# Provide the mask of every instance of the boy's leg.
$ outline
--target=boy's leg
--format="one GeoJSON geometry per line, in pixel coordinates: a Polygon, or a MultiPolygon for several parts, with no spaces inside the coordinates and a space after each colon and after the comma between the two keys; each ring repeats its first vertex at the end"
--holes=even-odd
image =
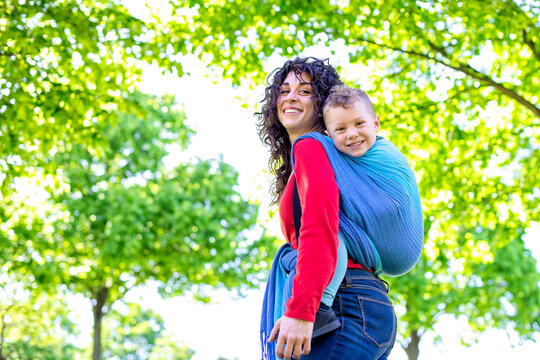
{"type": "Polygon", "coordinates": [[[313,332],[313,338],[327,333],[333,331],[341,326],[340,322],[337,318],[332,308],[331,309],[335,296],[344,277],[347,269],[348,257],[346,247],[343,241],[338,237],[339,240],[336,269],[334,275],[330,283],[324,291],[319,308],[316,315],[313,332]]]}
{"type": "Polygon", "coordinates": [[[324,291],[320,302],[331,308],[336,294],[341,283],[345,275],[347,268],[348,260],[348,256],[346,247],[340,236],[338,236],[339,243],[338,248],[336,269],[333,277],[326,289],[324,291]]]}

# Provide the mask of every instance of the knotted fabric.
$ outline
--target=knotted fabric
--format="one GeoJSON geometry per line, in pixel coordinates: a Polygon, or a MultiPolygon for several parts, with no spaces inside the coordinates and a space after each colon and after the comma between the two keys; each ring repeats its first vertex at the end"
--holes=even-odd
{"type": "Polygon", "coordinates": [[[272,360],[276,359],[275,350],[275,342],[269,343],[267,341],[270,335],[272,329],[277,320],[284,314],[286,301],[290,298],[292,291],[292,280],[295,274],[297,251],[292,249],[291,245],[286,242],[278,251],[275,257],[272,265],[263,300],[263,308],[261,318],[260,334],[262,350],[262,359],[267,360],[272,360]]]}

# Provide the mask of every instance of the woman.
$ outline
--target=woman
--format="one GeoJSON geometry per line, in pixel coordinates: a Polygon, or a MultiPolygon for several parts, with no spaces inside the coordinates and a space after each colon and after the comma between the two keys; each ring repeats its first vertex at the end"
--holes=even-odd
{"type": "Polygon", "coordinates": [[[291,146],[298,137],[309,132],[324,132],[322,107],[331,87],[341,83],[335,69],[326,62],[315,58],[297,59],[286,61],[283,67],[271,74],[271,83],[266,89],[263,107],[260,114],[259,133],[263,142],[270,146],[271,154],[269,164],[276,177],[273,189],[274,202],[278,202],[282,229],[288,243],[297,251],[296,273],[292,282],[292,294],[287,302],[285,314],[277,321],[268,337],[268,342],[275,341],[275,353],[278,358],[327,359],[386,359],[395,341],[396,327],[395,315],[384,283],[361,265],[349,260],[348,270],[332,307],[341,325],[337,330],[312,339],[313,328],[323,291],[331,280],[335,269],[338,243],[339,213],[339,194],[333,171],[322,145],[314,139],[303,139],[294,145],[294,173],[291,163],[291,146]],[[302,214],[298,242],[296,237],[293,210],[293,190],[296,181],[302,214]]]}

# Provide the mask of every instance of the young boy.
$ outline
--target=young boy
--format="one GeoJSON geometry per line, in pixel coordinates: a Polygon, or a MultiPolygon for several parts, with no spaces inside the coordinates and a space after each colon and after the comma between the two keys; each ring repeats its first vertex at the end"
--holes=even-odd
{"type": "MultiPolygon", "coordinates": [[[[367,94],[361,90],[340,85],[332,88],[323,108],[323,113],[326,130],[326,135],[332,139],[335,147],[342,153],[355,157],[361,157],[375,144],[380,124],[378,115],[375,114],[373,106],[367,94]]],[[[331,307],[340,284],[344,277],[348,263],[348,257],[347,250],[340,235],[336,270],[330,283],[324,292],[321,301],[325,310],[331,307]]]]}
{"type": "MultiPolygon", "coordinates": [[[[325,148],[333,167],[340,190],[340,224],[338,256],[335,274],[322,296],[320,308],[323,312],[330,311],[336,294],[346,272],[348,264],[348,250],[351,250],[350,257],[366,266],[377,275],[382,272],[391,276],[397,276],[405,273],[411,269],[419,258],[423,244],[423,225],[419,194],[413,172],[403,154],[389,141],[377,136],[380,125],[379,118],[375,113],[371,102],[366,93],[361,90],[340,85],[333,88],[323,107],[323,115],[326,128],[326,135],[333,141],[324,141],[319,134],[308,136],[318,138],[325,148]],[[327,143],[332,142],[339,154],[327,143]],[[361,230],[354,230],[354,226],[359,226],[361,230]]],[[[316,323],[314,328],[329,329],[335,326],[325,325],[326,320],[316,323]]],[[[334,319],[334,316],[325,315],[324,319],[334,319]]]]}

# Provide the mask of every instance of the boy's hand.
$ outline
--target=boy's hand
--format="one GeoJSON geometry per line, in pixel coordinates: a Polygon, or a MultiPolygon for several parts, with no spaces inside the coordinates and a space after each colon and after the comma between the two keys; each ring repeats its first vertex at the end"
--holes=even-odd
{"type": "Polygon", "coordinates": [[[268,342],[274,341],[277,335],[276,354],[279,359],[290,360],[292,355],[292,359],[299,359],[301,355],[308,355],[311,349],[311,339],[313,331],[313,323],[305,320],[296,319],[283,316],[277,321],[272,330],[268,342]]]}

